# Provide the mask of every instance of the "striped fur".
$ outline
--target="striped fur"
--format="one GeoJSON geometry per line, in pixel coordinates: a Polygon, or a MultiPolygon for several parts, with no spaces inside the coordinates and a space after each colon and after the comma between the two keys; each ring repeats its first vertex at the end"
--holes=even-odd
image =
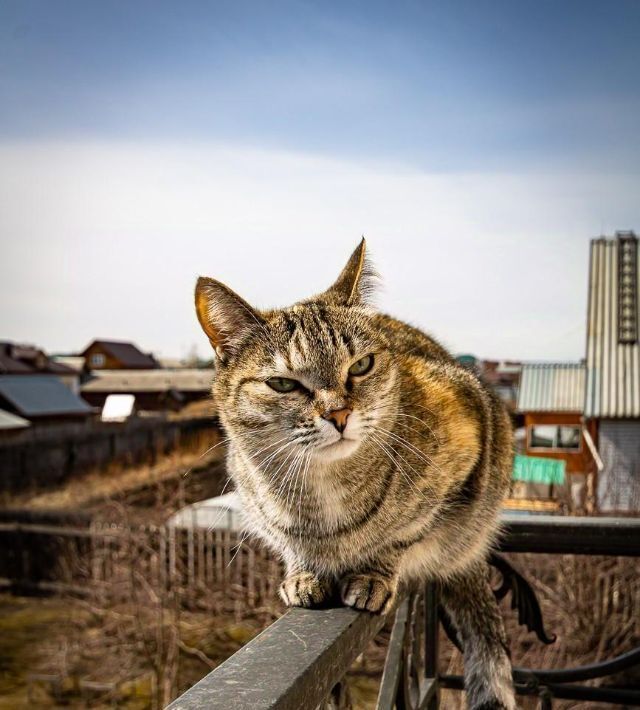
{"type": "Polygon", "coordinates": [[[496,536],[500,506],[509,484],[512,461],[512,434],[509,418],[498,398],[469,371],[458,364],[438,343],[418,330],[372,309],[366,302],[374,277],[364,258],[364,239],[333,286],[323,294],[284,309],[258,312],[223,285],[211,279],[200,279],[196,291],[197,315],[218,356],[213,392],[229,441],[228,468],[243,502],[249,528],[283,557],[288,573],[280,591],[286,604],[312,606],[335,596],[351,607],[384,613],[392,607],[402,586],[424,579],[438,579],[451,603],[451,618],[465,620],[464,638],[470,706],[514,707],[502,627],[486,578],[486,555],[496,536]],[[346,407],[353,411],[342,434],[321,414],[346,407]],[[295,379],[301,388],[289,393],[276,393],[265,382],[274,376],[295,379]],[[362,377],[349,377],[349,366],[371,353],[375,359],[373,369],[362,377]]]}

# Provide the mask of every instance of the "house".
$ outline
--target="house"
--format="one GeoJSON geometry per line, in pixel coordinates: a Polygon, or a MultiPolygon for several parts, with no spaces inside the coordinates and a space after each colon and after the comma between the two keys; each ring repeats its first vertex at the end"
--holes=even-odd
{"type": "Polygon", "coordinates": [[[102,408],[108,396],[116,394],[128,394],[135,395],[135,410],[153,411],[177,410],[194,401],[207,398],[210,393],[214,372],[210,369],[180,369],[172,370],[158,369],[156,370],[105,370],[93,372],[81,388],[82,397],[92,406],[102,408]]]}
{"type": "Polygon", "coordinates": [[[515,410],[521,371],[522,363],[513,361],[481,360],[472,354],[464,354],[456,355],[456,360],[462,365],[476,374],[497,393],[512,414],[515,410]]]}
{"type": "MultiPolygon", "coordinates": [[[[567,484],[574,506],[583,507],[587,492],[587,477],[594,472],[594,459],[585,436],[582,418],[586,376],[584,363],[529,363],[522,366],[516,410],[523,418],[524,431],[523,452],[527,457],[551,459],[563,462],[568,479],[567,484]]],[[[590,437],[595,438],[595,425],[590,423],[590,437]]]]}
{"type": "Polygon", "coordinates": [[[21,432],[30,427],[30,422],[23,418],[1,409],[0,410],[0,441],[5,441],[17,435],[21,432]]]}
{"type": "Polygon", "coordinates": [[[617,232],[614,239],[602,238],[592,240],[591,245],[588,304],[585,401],[584,406],[585,421],[597,427],[597,450],[600,458],[597,485],[598,508],[602,511],[627,511],[640,509],[640,407],[639,280],[638,237],[632,232],[617,232]]]}
{"type": "Polygon", "coordinates": [[[523,365],[516,410],[523,415],[526,433],[524,453],[534,456],[544,453],[546,457],[565,460],[567,473],[585,473],[592,468],[593,458],[582,438],[582,420],[585,380],[585,366],[581,363],[571,363],[545,364],[527,364],[523,365]]]}
{"type": "Polygon", "coordinates": [[[55,362],[64,365],[75,371],[80,375],[84,373],[85,359],[81,355],[65,354],[55,354],[50,357],[55,362]]]}
{"type": "Polygon", "coordinates": [[[78,391],[79,375],[75,370],[62,363],[57,362],[46,354],[43,350],[33,345],[21,344],[5,341],[0,341],[0,376],[7,375],[23,375],[46,374],[53,375],[74,391],[78,391]]]}
{"type": "Polygon", "coordinates": [[[523,368],[517,410],[523,415],[526,428],[526,454],[565,461],[567,473],[574,488],[580,483],[580,476],[586,481],[592,503],[599,511],[620,513],[640,510],[640,381],[638,237],[632,232],[617,232],[614,238],[592,239],[590,247],[586,357],[585,363],[545,364],[528,364],[523,368]]]}
{"type": "Polygon", "coordinates": [[[482,360],[479,365],[479,373],[481,377],[486,383],[490,385],[506,405],[510,412],[515,411],[522,368],[522,363],[511,361],[504,361],[482,360]]]}
{"type": "Polygon", "coordinates": [[[58,422],[69,420],[85,420],[93,415],[93,410],[88,404],[65,385],[55,375],[34,374],[30,376],[21,375],[0,375],[0,409],[29,421],[33,424],[38,424],[58,422]]]}
{"type": "Polygon", "coordinates": [[[143,353],[134,343],[108,340],[94,340],[81,354],[85,361],[85,370],[151,370],[159,368],[159,364],[151,354],[143,353]]]}

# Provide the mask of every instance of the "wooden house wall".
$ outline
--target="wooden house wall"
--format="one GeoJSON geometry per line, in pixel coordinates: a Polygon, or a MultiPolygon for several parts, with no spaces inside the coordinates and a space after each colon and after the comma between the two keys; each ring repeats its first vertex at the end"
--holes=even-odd
{"type": "MultiPolygon", "coordinates": [[[[594,467],[593,459],[583,435],[581,433],[581,446],[579,451],[562,451],[534,448],[530,448],[530,427],[537,425],[549,425],[582,426],[581,414],[577,413],[546,412],[541,413],[528,412],[524,416],[524,422],[527,430],[526,445],[526,455],[535,456],[565,461],[567,474],[584,474],[592,471],[594,467]]],[[[597,442],[597,425],[595,421],[590,421],[587,425],[594,442],[597,442]]]]}
{"type": "Polygon", "coordinates": [[[93,343],[87,350],[85,354],[85,364],[88,369],[99,369],[104,370],[121,369],[125,369],[121,361],[115,358],[98,343],[93,343]],[[98,368],[93,365],[90,358],[95,354],[102,354],[105,359],[104,364],[98,368]]]}

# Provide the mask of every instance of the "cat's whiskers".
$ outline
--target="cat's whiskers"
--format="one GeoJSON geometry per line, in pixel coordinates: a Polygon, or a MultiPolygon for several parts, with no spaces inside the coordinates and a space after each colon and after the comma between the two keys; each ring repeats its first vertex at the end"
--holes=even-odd
{"type": "Polygon", "coordinates": [[[295,496],[295,486],[297,485],[297,481],[302,463],[304,459],[304,453],[306,453],[306,449],[301,452],[303,455],[298,459],[296,468],[294,472],[290,478],[290,480],[287,492],[285,507],[289,510],[289,500],[291,495],[293,494],[291,501],[293,503],[295,496]]]}
{"type": "Polygon", "coordinates": [[[270,461],[274,458],[291,443],[288,436],[285,436],[270,444],[263,447],[253,454],[247,454],[247,456],[256,467],[257,469],[262,470],[262,467],[266,465],[268,468],[270,461]],[[256,463],[255,460],[259,455],[265,451],[276,446],[280,445],[283,441],[287,442],[276,451],[266,454],[262,461],[256,463]]]}
{"type": "Polygon", "coordinates": [[[228,568],[233,562],[237,556],[240,551],[242,546],[247,538],[249,538],[252,534],[250,530],[247,530],[242,532],[240,540],[236,544],[233,549],[235,548],[235,551],[226,566],[228,568]]]}
{"type": "MultiPolygon", "coordinates": [[[[287,496],[283,506],[288,511],[288,502],[290,486],[297,469],[302,462],[309,447],[306,447],[296,453],[287,470],[281,480],[277,490],[274,495],[275,499],[281,502],[285,488],[287,488],[287,496]]],[[[285,461],[286,462],[290,458],[290,454],[285,461]]]]}
{"type": "Polygon", "coordinates": [[[402,437],[391,431],[382,427],[372,425],[370,428],[375,431],[384,435],[389,438],[391,438],[393,442],[402,446],[416,456],[429,467],[435,467],[435,462],[426,454],[402,437]]]}
{"type": "Polygon", "coordinates": [[[429,466],[434,468],[440,472],[442,472],[440,467],[435,462],[435,461],[424,452],[403,437],[394,432],[378,426],[372,425],[370,426],[377,431],[383,432],[395,441],[406,448],[421,459],[425,463],[429,466]]]}
{"type": "Polygon", "coordinates": [[[382,411],[392,417],[400,417],[409,418],[417,421],[427,428],[439,445],[442,444],[430,425],[422,419],[413,415],[407,414],[405,410],[400,407],[400,404],[395,410],[389,410],[387,405],[367,410],[371,413],[382,411]]]}
{"type": "Polygon", "coordinates": [[[413,487],[416,492],[431,506],[434,502],[427,498],[426,493],[419,488],[404,469],[393,456],[396,456],[405,462],[418,477],[421,478],[421,474],[414,469],[398,452],[387,446],[386,442],[382,441],[381,438],[373,434],[371,436],[381,449],[398,469],[405,479],[408,484],[413,487]],[[390,450],[392,453],[388,454],[390,450]]]}
{"type": "Polygon", "coordinates": [[[275,451],[267,455],[263,460],[256,464],[254,464],[257,469],[263,473],[267,473],[269,466],[274,459],[285,450],[296,442],[291,440],[287,437],[283,437],[288,441],[275,451]]]}
{"type": "Polygon", "coordinates": [[[418,494],[426,500],[426,496],[419,490],[403,468],[390,452],[390,450],[378,437],[371,436],[378,447],[389,460],[394,468],[397,469],[407,483],[415,489],[418,494]]]}
{"type": "Polygon", "coordinates": [[[292,454],[295,454],[293,458],[281,480],[276,493],[276,497],[280,499],[289,480],[289,479],[293,474],[294,468],[304,451],[297,450],[299,451],[292,450],[285,460],[285,464],[292,454]]]}
{"type": "MultiPolygon", "coordinates": [[[[406,448],[410,452],[418,455],[422,457],[425,456],[420,450],[414,447],[415,451],[409,448],[409,442],[404,441],[401,437],[397,437],[394,442],[406,448]]],[[[415,470],[411,464],[394,448],[395,453],[414,471],[418,477],[423,477],[424,474],[415,470]]],[[[441,468],[433,461],[428,457],[423,460],[427,465],[441,473],[442,473],[441,468]]]]}
{"type": "Polygon", "coordinates": [[[308,474],[311,458],[310,452],[307,456],[304,470],[302,478],[302,482],[300,490],[299,498],[298,513],[298,524],[299,536],[301,539],[302,533],[302,524],[301,520],[302,502],[302,494],[306,487],[307,474],[308,474]]]}
{"type": "MultiPolygon", "coordinates": [[[[431,461],[434,461],[426,452],[410,442],[395,431],[381,427],[379,425],[368,422],[367,426],[371,428],[377,428],[399,437],[406,443],[411,445],[422,455],[426,457],[431,461]]],[[[401,432],[407,430],[419,435],[418,436],[431,444],[432,440],[425,436],[424,433],[413,427],[412,427],[405,422],[396,422],[396,423],[401,432]]]]}
{"type": "MultiPolygon", "coordinates": [[[[223,507],[212,523],[207,526],[207,531],[210,532],[216,528],[217,524],[221,519],[224,515],[229,513],[229,509],[223,507]]],[[[219,495],[220,496],[224,495],[225,491],[232,479],[228,478],[222,490],[219,495]]]]}
{"type": "Polygon", "coordinates": [[[182,474],[183,478],[190,474],[197,462],[198,462],[207,455],[220,446],[234,439],[241,437],[249,436],[256,432],[261,430],[261,427],[258,427],[246,432],[237,435],[224,437],[218,442],[209,448],[196,459],[196,463],[192,464],[187,471],[182,474]]]}

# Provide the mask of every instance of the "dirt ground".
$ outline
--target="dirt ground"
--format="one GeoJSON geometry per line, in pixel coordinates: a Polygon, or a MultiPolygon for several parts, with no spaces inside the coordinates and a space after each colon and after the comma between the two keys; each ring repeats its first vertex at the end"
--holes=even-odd
{"type": "MultiPolygon", "coordinates": [[[[141,710],[152,707],[150,696],[152,682],[143,649],[129,647],[120,639],[114,638],[113,616],[104,617],[80,600],[65,598],[29,598],[0,595],[0,710],[14,710],[25,708],[126,708],[130,710],[141,710]]],[[[263,624],[257,619],[244,619],[240,622],[212,617],[207,614],[190,613],[180,619],[182,640],[189,653],[181,653],[178,660],[178,689],[184,690],[233,653],[261,630],[263,624]],[[207,662],[198,657],[193,650],[199,651],[207,662]]]]}
{"type": "MultiPolygon", "coordinates": [[[[129,710],[147,710],[152,707],[150,674],[141,649],[128,649],[114,644],[110,637],[110,623],[81,601],[65,598],[29,598],[0,595],[0,710],[71,708],[125,708],[129,710]]],[[[184,614],[180,621],[182,641],[191,652],[179,654],[178,688],[181,693],[259,633],[267,621],[256,617],[235,621],[229,618],[214,618],[207,614],[184,614]],[[209,661],[205,662],[192,652],[199,650],[209,661]]],[[[379,679],[371,665],[363,667],[360,661],[360,670],[351,676],[349,686],[355,710],[366,710],[375,706],[379,679]]]]}

